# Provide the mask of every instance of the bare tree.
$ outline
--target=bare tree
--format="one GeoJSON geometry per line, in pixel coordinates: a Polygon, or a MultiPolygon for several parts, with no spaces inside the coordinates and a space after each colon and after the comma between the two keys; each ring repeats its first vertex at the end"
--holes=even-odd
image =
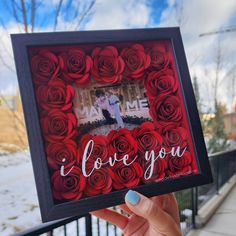
{"type": "MultiPolygon", "coordinates": [[[[58,2],[51,6],[52,9],[44,13],[40,12],[39,14],[40,7],[47,8],[48,1],[36,0],[2,0],[4,7],[4,11],[7,11],[17,26],[19,33],[31,33],[37,31],[43,30],[43,26],[45,26],[45,22],[54,22],[51,25],[52,31],[58,30],[59,22],[59,18],[63,19],[67,22],[72,22],[71,27],[63,30],[79,30],[82,23],[89,14],[91,14],[92,9],[95,4],[96,0],[88,0],[84,1],[80,0],[76,1],[70,0],[66,1],[62,0],[58,0],[58,2]]],[[[24,127],[24,122],[22,118],[18,117],[14,110],[12,110],[9,104],[5,99],[4,95],[0,92],[0,99],[4,102],[12,116],[16,121],[16,123],[22,127],[24,127]]],[[[9,59],[13,61],[13,56],[1,37],[0,38],[0,43],[3,50],[6,55],[9,59]]],[[[11,72],[16,73],[12,66],[10,66],[8,61],[3,57],[0,51],[0,63],[11,72]]],[[[8,26],[0,15],[0,25],[7,35],[9,36],[8,26]]],[[[20,127],[15,126],[16,129],[20,127]]]]}
{"type": "Polygon", "coordinates": [[[61,5],[62,7],[63,0],[59,0],[58,6],[56,8],[55,18],[54,22],[53,31],[56,31],[56,28],[58,23],[58,19],[61,9],[61,5]]]}
{"type": "Polygon", "coordinates": [[[222,52],[220,42],[220,40],[218,40],[218,44],[216,54],[216,64],[215,73],[215,77],[213,81],[214,97],[214,105],[216,108],[218,101],[218,95],[219,79],[220,73],[222,66],[222,52]]]}
{"type": "Polygon", "coordinates": [[[175,5],[174,3],[174,8],[176,19],[176,21],[179,27],[182,28],[183,28],[185,23],[186,23],[186,15],[183,13],[185,13],[184,11],[184,7],[183,0],[178,0],[180,1],[176,1],[175,5]]]}
{"type": "Polygon", "coordinates": [[[221,45],[220,37],[218,37],[218,42],[215,57],[215,74],[213,80],[212,79],[213,84],[213,88],[214,110],[214,118],[209,121],[208,126],[211,127],[211,139],[209,140],[208,147],[208,151],[213,153],[216,152],[225,150],[227,147],[227,135],[225,132],[224,115],[226,112],[226,108],[225,104],[221,103],[219,99],[218,100],[219,95],[218,92],[220,83],[222,82],[222,75],[221,77],[222,68],[225,67],[227,62],[223,60],[223,53],[221,45]]]}
{"type": "MultiPolygon", "coordinates": [[[[40,8],[43,7],[47,8],[48,1],[36,0],[32,0],[28,1],[24,0],[3,0],[5,9],[12,17],[17,24],[19,31],[25,33],[34,32],[35,30],[36,21],[41,23],[42,26],[47,20],[53,21],[52,31],[56,31],[60,17],[65,19],[65,21],[69,22],[73,22],[74,26],[75,27],[71,29],[78,30],[82,22],[91,12],[97,0],[90,0],[84,1],[80,0],[76,1],[68,0],[69,1],[60,0],[51,7],[50,5],[51,11],[39,14],[37,14],[40,8]]],[[[5,28],[7,28],[3,22],[0,17],[0,24],[5,28]]]]}

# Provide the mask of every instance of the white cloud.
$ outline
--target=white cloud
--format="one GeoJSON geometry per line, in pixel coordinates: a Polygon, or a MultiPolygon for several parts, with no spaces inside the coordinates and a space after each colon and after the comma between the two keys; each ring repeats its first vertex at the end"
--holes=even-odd
{"type": "MultiPolygon", "coordinates": [[[[17,33],[21,33],[23,32],[19,29],[23,29],[23,25],[18,23],[18,24],[14,22],[9,22],[6,26],[7,30],[2,27],[0,27],[0,95],[12,95],[17,93],[18,87],[18,83],[15,66],[14,59],[11,42],[10,35],[11,34],[17,33]]],[[[35,32],[39,32],[43,30],[44,32],[51,31],[51,29],[47,28],[41,29],[36,27],[35,32]]]]}
{"type": "MultiPolygon", "coordinates": [[[[161,16],[160,24],[156,25],[153,24],[154,19],[151,19],[151,4],[144,0],[119,0],[115,1],[105,0],[97,0],[91,15],[88,16],[83,24],[82,29],[89,30],[131,28],[135,28],[159,26],[176,26],[180,21],[182,35],[190,70],[191,75],[198,75],[203,102],[206,107],[212,107],[212,86],[215,75],[215,62],[218,41],[219,37],[222,51],[223,65],[220,76],[221,81],[218,95],[221,100],[227,103],[230,109],[231,103],[228,95],[230,88],[230,84],[236,72],[234,70],[230,76],[226,76],[236,63],[236,32],[200,37],[199,34],[212,31],[217,30],[228,25],[236,25],[236,0],[217,1],[213,0],[167,0],[168,6],[162,13],[161,16]],[[182,1],[184,7],[180,7],[182,1]]],[[[17,86],[17,81],[15,73],[7,69],[2,63],[0,58],[0,91],[7,93],[12,93],[17,86]]],[[[12,56],[11,45],[9,36],[5,30],[0,27],[0,54],[9,67],[15,68],[12,56]]],[[[65,22],[60,15],[57,30],[63,30],[72,29],[77,21],[65,22]]],[[[17,25],[10,22],[7,26],[9,32],[19,32],[17,25]]],[[[47,31],[52,30],[43,28],[35,31],[47,31]]],[[[59,0],[53,0],[53,5],[59,0]]]]}
{"type": "Polygon", "coordinates": [[[173,0],[168,0],[169,7],[162,12],[160,26],[178,26],[180,23],[183,40],[190,69],[191,75],[197,75],[200,84],[203,101],[208,107],[212,107],[213,91],[213,81],[215,77],[216,59],[219,40],[222,53],[222,66],[220,76],[220,81],[222,81],[219,86],[218,95],[219,100],[225,102],[230,110],[232,108],[232,104],[227,93],[231,79],[225,77],[230,69],[236,64],[236,31],[231,33],[215,34],[203,37],[199,37],[199,34],[215,31],[230,25],[236,25],[235,21],[236,7],[236,1],[234,0],[219,1],[211,0],[185,0],[181,1],[173,0]],[[182,1],[182,7],[180,6],[182,1]]]}
{"type": "MultiPolygon", "coordinates": [[[[150,14],[149,9],[144,0],[129,0],[131,1],[121,0],[114,1],[106,0],[97,0],[95,5],[93,9],[94,14],[91,15],[84,28],[87,29],[105,29],[130,28],[145,27],[148,23],[150,14]]],[[[1,34],[0,43],[0,94],[13,94],[16,92],[18,84],[17,82],[16,73],[14,72],[15,68],[11,44],[9,33],[19,33],[23,26],[18,24],[9,22],[7,26],[7,31],[2,27],[0,27],[0,36],[1,34]]],[[[77,23],[75,20],[68,22],[63,19],[61,15],[59,15],[57,31],[64,30],[62,31],[74,29],[77,23]]],[[[53,29],[44,27],[35,29],[35,32],[45,31],[44,32],[50,31],[53,29]]],[[[58,0],[54,0],[50,2],[50,6],[58,4],[58,0]]],[[[87,2],[79,2],[83,4],[79,7],[83,9],[87,2]]],[[[72,4],[77,4],[76,1],[72,4]]]]}
{"type": "Polygon", "coordinates": [[[3,94],[15,94],[16,92],[17,85],[17,81],[14,62],[12,48],[10,38],[10,33],[18,33],[19,31],[17,24],[13,23],[11,23],[7,25],[7,31],[2,27],[0,27],[0,79],[0,93],[3,94]]]}
{"type": "Polygon", "coordinates": [[[1,88],[0,91],[0,95],[13,95],[17,94],[17,83],[15,84],[16,81],[14,80],[15,81],[10,83],[6,83],[6,86],[3,87],[3,85],[2,87],[0,83],[1,88]]]}
{"type": "Polygon", "coordinates": [[[145,27],[149,23],[150,11],[149,7],[147,5],[146,1],[140,0],[119,0],[115,1],[105,0],[98,0],[95,5],[93,9],[94,13],[92,17],[85,26],[85,29],[89,30],[94,29],[92,30],[105,29],[112,29],[133,28],[138,28],[145,27]]]}

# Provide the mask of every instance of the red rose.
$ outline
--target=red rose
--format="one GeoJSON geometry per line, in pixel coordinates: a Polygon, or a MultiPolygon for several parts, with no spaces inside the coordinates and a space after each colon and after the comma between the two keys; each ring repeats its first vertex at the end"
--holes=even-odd
{"type": "Polygon", "coordinates": [[[77,124],[75,115],[72,113],[65,113],[61,111],[57,110],[52,110],[47,113],[45,112],[42,117],[41,120],[41,124],[46,140],[50,142],[58,142],[64,140],[65,138],[69,139],[74,137],[76,133],[77,124]]]}
{"type": "Polygon", "coordinates": [[[60,171],[60,170],[54,172],[51,178],[52,188],[54,198],[58,200],[76,200],[81,198],[84,188],[85,188],[86,182],[85,178],[82,174],[80,168],[74,166],[71,171],[71,167],[65,169],[64,173],[67,174],[69,171],[69,174],[65,176],[61,176],[60,171]]]}
{"type": "Polygon", "coordinates": [[[178,147],[178,146],[182,149],[186,147],[187,145],[187,132],[185,128],[181,127],[173,128],[175,127],[168,127],[168,128],[163,130],[163,140],[164,145],[167,150],[167,151],[171,151],[169,150],[174,147],[178,147]]]}
{"type": "Polygon", "coordinates": [[[152,174],[150,178],[148,178],[150,173],[150,169],[149,168],[151,161],[148,161],[143,158],[145,157],[141,157],[139,160],[139,162],[144,172],[142,180],[143,183],[147,183],[156,182],[164,179],[165,175],[165,171],[167,167],[167,163],[165,159],[163,159],[159,158],[155,161],[153,170],[152,174]]]}
{"type": "Polygon", "coordinates": [[[112,46],[107,46],[103,48],[98,47],[93,50],[92,55],[93,62],[92,75],[97,82],[99,83],[108,84],[112,84],[119,83],[122,79],[122,73],[124,69],[124,63],[121,57],[120,57],[116,48],[112,46]]]}
{"type": "Polygon", "coordinates": [[[100,169],[92,171],[94,172],[90,176],[86,178],[86,187],[84,193],[88,196],[94,196],[100,194],[104,194],[109,193],[112,189],[112,181],[111,177],[108,172],[107,169],[103,168],[100,169]]]}
{"type": "Polygon", "coordinates": [[[191,162],[192,164],[192,157],[190,153],[186,151],[181,157],[175,156],[176,157],[169,156],[168,161],[168,169],[166,172],[168,176],[179,177],[177,176],[183,175],[187,175],[191,173],[192,171],[191,162]]]}
{"type": "Polygon", "coordinates": [[[155,123],[157,127],[161,130],[169,126],[180,126],[182,119],[182,111],[179,98],[176,96],[169,96],[171,95],[165,96],[163,96],[159,95],[155,100],[151,101],[150,106],[149,112],[155,123]]]}
{"type": "MultiPolygon", "coordinates": [[[[94,163],[94,161],[98,158],[100,158],[104,163],[107,159],[109,154],[108,153],[108,140],[106,136],[100,135],[95,135],[85,134],[79,142],[78,147],[79,145],[79,151],[78,156],[79,154],[79,159],[81,160],[84,153],[85,148],[87,144],[90,140],[93,140],[94,144],[92,152],[90,156],[87,161],[87,163],[94,163]]],[[[90,152],[90,148],[88,151],[90,152]]]]}
{"type": "Polygon", "coordinates": [[[172,94],[176,92],[178,88],[178,84],[176,79],[172,70],[168,69],[166,69],[164,70],[158,71],[154,71],[148,74],[147,78],[145,81],[145,87],[147,92],[146,92],[149,99],[156,99],[154,98],[161,94],[163,95],[167,95],[172,94]]]}
{"type": "Polygon", "coordinates": [[[75,83],[77,86],[81,86],[86,85],[89,80],[89,74],[93,64],[91,57],[85,54],[85,52],[79,49],[72,49],[74,50],[70,50],[66,53],[62,53],[60,56],[61,60],[62,74],[63,79],[71,83],[75,83]]]}
{"type": "Polygon", "coordinates": [[[117,190],[119,190],[125,188],[131,188],[136,186],[139,185],[141,179],[143,175],[143,170],[138,162],[135,162],[128,166],[126,166],[122,163],[124,162],[118,162],[120,163],[116,163],[113,167],[112,170],[109,169],[113,182],[113,188],[117,190]]]}
{"type": "Polygon", "coordinates": [[[146,151],[151,151],[151,150],[155,151],[155,154],[161,148],[162,142],[163,141],[161,136],[155,130],[153,123],[149,122],[144,122],[137,128],[133,129],[133,131],[132,132],[134,137],[137,142],[139,151],[140,152],[144,155],[146,151]]]}
{"type": "Polygon", "coordinates": [[[36,93],[37,99],[40,105],[44,110],[59,109],[63,110],[64,111],[68,110],[72,108],[72,101],[74,97],[74,89],[71,85],[66,85],[63,81],[57,78],[55,79],[51,79],[46,86],[45,84],[39,86],[36,93]]]}
{"type": "Polygon", "coordinates": [[[136,141],[133,137],[130,131],[124,128],[121,129],[117,131],[115,130],[113,130],[109,133],[107,137],[109,141],[109,147],[108,145],[109,153],[113,157],[115,153],[119,156],[117,157],[122,157],[127,154],[128,154],[130,159],[135,158],[136,155],[138,150],[138,146],[136,141]]]}
{"type": "Polygon", "coordinates": [[[147,69],[152,70],[160,70],[165,68],[168,67],[170,60],[170,55],[165,45],[156,44],[147,51],[150,56],[151,60],[150,67],[147,69]]]}
{"type": "Polygon", "coordinates": [[[40,50],[37,55],[33,56],[31,60],[31,66],[34,80],[36,84],[38,84],[47,83],[49,80],[57,77],[59,73],[60,67],[59,58],[51,52],[47,50],[40,50]]]}
{"type": "Polygon", "coordinates": [[[121,53],[121,57],[122,57],[125,63],[124,75],[126,79],[143,79],[145,75],[145,70],[149,67],[150,63],[151,60],[149,55],[145,53],[145,51],[143,45],[139,44],[135,44],[131,46],[131,47],[123,49],[121,53]]]}
{"type": "Polygon", "coordinates": [[[47,158],[49,166],[54,169],[60,169],[62,165],[63,166],[71,166],[75,164],[77,155],[77,147],[75,142],[71,140],[65,140],[59,143],[49,143],[46,147],[47,158]]]}

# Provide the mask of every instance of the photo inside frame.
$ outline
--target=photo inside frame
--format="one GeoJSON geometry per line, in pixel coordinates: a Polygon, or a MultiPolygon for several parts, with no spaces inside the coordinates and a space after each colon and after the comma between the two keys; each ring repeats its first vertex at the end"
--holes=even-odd
{"type": "Polygon", "coordinates": [[[181,81],[177,72],[171,41],[167,40],[154,41],[86,44],[36,47],[29,48],[29,57],[41,128],[44,141],[45,154],[47,159],[53,197],[56,203],[81,199],[126,189],[134,188],[145,184],[180,178],[184,176],[198,174],[198,168],[181,87],[181,81]]]}
{"type": "Polygon", "coordinates": [[[102,86],[94,81],[91,81],[86,88],[80,88],[74,85],[75,93],[75,97],[73,103],[73,107],[78,123],[78,131],[80,135],[87,133],[95,135],[99,134],[102,135],[107,135],[112,130],[117,130],[121,128],[125,128],[131,130],[137,127],[145,121],[152,121],[149,112],[149,103],[145,87],[143,81],[126,81],[116,85],[108,85],[102,86]]]}

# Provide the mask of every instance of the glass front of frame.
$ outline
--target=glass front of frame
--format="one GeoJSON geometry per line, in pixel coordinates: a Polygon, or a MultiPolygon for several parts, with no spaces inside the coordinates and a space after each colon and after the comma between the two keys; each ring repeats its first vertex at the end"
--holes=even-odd
{"type": "Polygon", "coordinates": [[[152,41],[68,45],[44,47],[30,47],[28,51],[31,69],[45,149],[51,181],[51,186],[55,203],[80,199],[136,187],[145,184],[173,179],[188,175],[194,175],[199,173],[182,92],[171,43],[169,40],[152,41]]]}

